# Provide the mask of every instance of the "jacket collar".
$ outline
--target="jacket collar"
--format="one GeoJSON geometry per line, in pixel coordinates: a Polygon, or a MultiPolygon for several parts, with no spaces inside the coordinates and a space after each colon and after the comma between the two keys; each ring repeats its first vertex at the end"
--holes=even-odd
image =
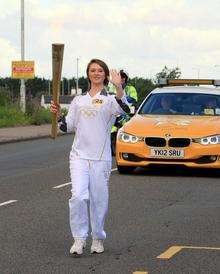
{"type": "MultiPolygon", "coordinates": [[[[105,87],[100,91],[100,95],[108,96],[108,94],[106,88],[105,87]]],[[[86,91],[86,92],[81,95],[84,95],[88,94],[88,92],[90,91],[86,91]]]]}
{"type": "Polygon", "coordinates": [[[106,88],[103,88],[100,93],[100,95],[108,96],[106,95],[108,95],[107,92],[106,88]]]}

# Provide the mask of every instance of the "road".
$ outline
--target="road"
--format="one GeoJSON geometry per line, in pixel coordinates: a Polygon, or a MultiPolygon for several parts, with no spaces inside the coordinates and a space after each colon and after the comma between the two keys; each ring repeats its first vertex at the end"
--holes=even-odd
{"type": "Polygon", "coordinates": [[[66,274],[72,273],[81,274],[95,273],[100,274],[125,274],[129,273],[168,274],[220,273],[220,182],[218,174],[213,171],[201,170],[189,170],[177,168],[153,168],[139,169],[132,175],[120,175],[116,170],[112,172],[110,183],[110,204],[106,227],[108,237],[105,243],[105,253],[97,255],[89,255],[90,238],[85,253],[81,258],[73,258],[69,256],[69,249],[72,243],[68,218],[68,201],[70,194],[68,163],[68,156],[72,140],[72,136],[61,136],[57,140],[45,139],[9,144],[0,146],[0,274],[45,274],[49,273],[66,274]],[[67,184],[58,188],[53,188],[63,184],[67,184]]]}

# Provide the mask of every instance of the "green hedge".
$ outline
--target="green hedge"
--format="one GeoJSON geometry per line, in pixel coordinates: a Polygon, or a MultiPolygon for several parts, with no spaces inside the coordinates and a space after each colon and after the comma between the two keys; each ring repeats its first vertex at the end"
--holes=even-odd
{"type": "Polygon", "coordinates": [[[31,124],[35,125],[39,125],[44,124],[51,123],[51,114],[49,109],[46,109],[42,107],[38,108],[32,115],[33,116],[29,116],[30,120],[31,120],[31,124]]]}
{"type": "Polygon", "coordinates": [[[5,127],[7,127],[19,125],[26,125],[30,124],[30,120],[28,116],[27,116],[15,105],[10,105],[6,106],[0,106],[0,128],[5,127]]]}
{"type": "Polygon", "coordinates": [[[49,109],[46,109],[42,107],[35,108],[32,112],[32,113],[27,112],[24,114],[15,103],[14,105],[2,106],[0,106],[0,128],[7,127],[17,126],[28,125],[39,125],[49,123],[51,123],[51,114],[49,109]]]}
{"type": "Polygon", "coordinates": [[[6,88],[2,87],[0,87],[0,106],[6,106],[10,104],[11,99],[9,93],[9,92],[6,88]]]}

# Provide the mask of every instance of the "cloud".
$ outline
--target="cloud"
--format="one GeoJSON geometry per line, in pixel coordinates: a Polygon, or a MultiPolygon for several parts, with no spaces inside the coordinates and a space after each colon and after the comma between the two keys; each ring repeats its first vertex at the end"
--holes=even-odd
{"type": "MultiPolygon", "coordinates": [[[[5,3],[1,3],[0,8],[0,19],[2,19],[7,20],[8,16],[12,15],[13,14],[19,9],[20,9],[20,1],[14,0],[7,0],[7,1],[5,0],[4,2],[5,3]]],[[[2,2],[4,1],[2,0],[2,2]]]]}
{"type": "MultiPolygon", "coordinates": [[[[110,1],[104,0],[82,1],[71,0],[55,1],[49,0],[31,0],[26,2],[25,8],[26,30],[26,59],[35,60],[37,75],[47,77],[51,76],[51,44],[57,42],[65,44],[63,74],[69,78],[76,74],[76,58],[80,56],[80,73],[85,75],[86,65],[91,58],[96,57],[104,59],[111,67],[120,68],[124,67],[129,71],[131,76],[148,76],[161,70],[164,65],[173,66],[180,65],[185,74],[195,74],[191,67],[198,66],[203,67],[204,72],[210,72],[210,66],[218,63],[220,43],[217,39],[220,35],[219,25],[219,13],[220,3],[214,0],[210,4],[206,1],[190,0],[157,0],[153,1],[139,0],[135,1],[127,0],[110,1]]],[[[19,50],[19,8],[16,0],[6,2],[5,6],[0,8],[1,14],[6,6],[10,11],[4,14],[4,17],[0,17],[0,37],[6,41],[14,51],[7,51],[12,59],[19,50]]]]}
{"type": "Polygon", "coordinates": [[[0,51],[1,60],[0,65],[0,75],[4,74],[5,75],[11,75],[11,61],[14,60],[19,60],[20,57],[18,52],[13,46],[10,42],[4,39],[0,38],[0,46],[1,44],[0,51]],[[13,55],[13,59],[12,57],[13,55]]]}

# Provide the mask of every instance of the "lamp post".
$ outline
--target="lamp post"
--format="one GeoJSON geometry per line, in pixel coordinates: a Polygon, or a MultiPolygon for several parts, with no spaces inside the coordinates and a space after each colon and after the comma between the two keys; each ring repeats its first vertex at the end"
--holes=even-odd
{"type": "MultiPolygon", "coordinates": [[[[21,0],[21,61],[24,61],[25,59],[25,39],[24,22],[24,0],[21,0]]],[[[25,94],[26,96],[25,80],[23,79],[21,79],[20,88],[20,106],[22,111],[25,112],[26,107],[25,104],[25,94]]]]}
{"type": "Polygon", "coordinates": [[[199,80],[200,76],[200,68],[194,67],[192,69],[197,71],[197,77],[199,80]]]}
{"type": "MultiPolygon", "coordinates": [[[[215,69],[219,69],[220,67],[220,65],[215,64],[214,67],[215,69]]],[[[218,80],[220,77],[217,77],[218,80]]]]}

